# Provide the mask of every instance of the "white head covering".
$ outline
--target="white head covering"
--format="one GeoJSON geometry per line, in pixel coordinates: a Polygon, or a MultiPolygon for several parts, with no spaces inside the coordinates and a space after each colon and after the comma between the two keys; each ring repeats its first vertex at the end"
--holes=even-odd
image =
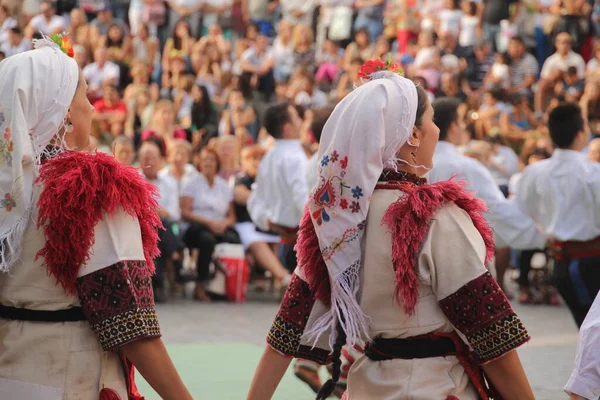
{"type": "MultiPolygon", "coordinates": [[[[324,127],[320,142],[318,182],[309,199],[308,206],[331,283],[331,309],[315,322],[308,332],[316,340],[324,331],[336,332],[336,321],[341,324],[350,343],[355,343],[362,335],[367,336],[367,326],[365,316],[360,309],[356,296],[359,289],[359,272],[362,262],[362,239],[371,196],[384,168],[396,168],[398,150],[408,141],[415,123],[418,101],[417,89],[414,83],[393,72],[385,71],[371,74],[372,80],[356,89],[337,106],[324,127]]],[[[332,349],[335,335],[331,334],[330,341],[332,349]]]]}
{"type": "Polygon", "coordinates": [[[56,136],[63,124],[76,90],[79,78],[79,69],[75,60],[65,55],[55,43],[45,38],[35,41],[35,49],[10,57],[0,63],[0,272],[8,272],[10,268],[20,257],[24,232],[29,222],[33,205],[33,187],[41,161],[51,140],[56,136]]]}

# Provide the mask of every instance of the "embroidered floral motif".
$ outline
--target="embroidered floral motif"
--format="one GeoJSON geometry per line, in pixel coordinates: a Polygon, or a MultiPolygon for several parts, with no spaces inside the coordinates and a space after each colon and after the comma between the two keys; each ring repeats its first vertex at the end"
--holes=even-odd
{"type": "Polygon", "coordinates": [[[364,230],[366,225],[366,221],[360,222],[360,224],[353,228],[347,229],[344,233],[341,238],[337,238],[332,241],[331,245],[326,247],[321,250],[323,259],[324,261],[328,261],[336,252],[344,248],[346,244],[354,240],[358,237],[360,231],[364,230]]]}
{"type": "Polygon", "coordinates": [[[3,139],[0,139],[0,165],[5,160],[8,166],[12,166],[12,157],[11,152],[13,151],[14,145],[12,139],[11,132],[10,128],[7,127],[4,132],[3,139]]]}
{"type": "Polygon", "coordinates": [[[326,179],[321,170],[321,183],[312,194],[313,199],[317,208],[311,211],[311,218],[319,225],[329,222],[335,214],[332,210],[339,207],[342,210],[349,210],[353,213],[357,213],[361,208],[359,203],[355,201],[351,202],[351,198],[359,200],[365,195],[362,188],[358,186],[351,187],[344,179],[348,165],[348,157],[340,158],[340,154],[335,150],[328,154],[324,155],[321,160],[321,167],[336,168],[326,179]],[[352,197],[344,197],[351,194],[352,197]],[[339,167],[336,166],[339,160],[339,167]]]}
{"type": "Polygon", "coordinates": [[[7,212],[10,212],[17,205],[15,200],[12,197],[10,193],[6,193],[4,197],[0,202],[0,208],[4,208],[7,212]]]}
{"type": "Polygon", "coordinates": [[[440,305],[446,316],[456,329],[465,335],[479,363],[490,361],[520,346],[529,340],[529,336],[525,327],[512,309],[506,297],[490,273],[486,273],[466,284],[453,294],[440,301],[440,305]]]}

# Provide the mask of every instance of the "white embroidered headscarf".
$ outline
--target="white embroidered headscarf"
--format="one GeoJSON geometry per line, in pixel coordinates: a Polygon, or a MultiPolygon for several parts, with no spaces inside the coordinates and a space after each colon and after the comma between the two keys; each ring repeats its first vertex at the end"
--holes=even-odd
{"type": "MultiPolygon", "coordinates": [[[[396,168],[398,150],[408,141],[414,126],[418,104],[417,88],[414,83],[393,72],[383,71],[371,75],[372,80],[357,88],[338,104],[324,127],[320,141],[318,181],[309,198],[308,205],[323,257],[327,267],[331,285],[331,309],[317,320],[307,333],[315,342],[322,333],[336,331],[336,322],[341,324],[349,342],[353,344],[362,337],[367,336],[367,321],[359,306],[357,298],[359,287],[359,271],[362,261],[362,245],[366,219],[372,194],[384,168],[396,168]]],[[[335,333],[330,338],[330,344],[333,349],[335,333]]]]}
{"type": "Polygon", "coordinates": [[[79,78],[79,69],[75,60],[67,56],[52,40],[45,38],[34,41],[35,50],[28,51],[8,58],[0,62],[0,272],[8,272],[15,263],[20,260],[23,236],[31,217],[31,213],[33,206],[33,186],[38,173],[42,158],[46,155],[48,146],[61,129],[74,96],[79,78]]]}

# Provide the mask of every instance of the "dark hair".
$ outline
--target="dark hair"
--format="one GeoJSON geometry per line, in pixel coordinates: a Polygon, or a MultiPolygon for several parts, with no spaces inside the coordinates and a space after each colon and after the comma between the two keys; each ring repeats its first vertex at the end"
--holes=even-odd
{"type": "Polygon", "coordinates": [[[351,64],[360,64],[362,66],[364,64],[364,60],[363,59],[359,57],[356,57],[351,60],[351,64]]]}
{"type": "Polygon", "coordinates": [[[347,336],[341,324],[338,320],[336,328],[336,339],[333,347],[332,356],[332,366],[331,377],[321,388],[317,394],[316,400],[325,400],[332,396],[341,374],[341,352],[342,348],[346,343],[347,336]]]}
{"type": "MultiPolygon", "coordinates": [[[[220,157],[218,153],[214,148],[209,147],[205,147],[201,149],[198,155],[201,157],[203,153],[208,153],[214,156],[215,157],[217,166],[216,167],[216,173],[218,174],[221,170],[221,164],[220,157]]],[[[199,170],[199,165],[198,168],[199,170]]]]}
{"type": "Polygon", "coordinates": [[[21,35],[22,31],[20,27],[16,26],[18,27],[9,28],[11,29],[9,31],[14,34],[21,35]]]}
{"type": "Polygon", "coordinates": [[[159,137],[150,137],[146,139],[140,144],[140,149],[143,144],[148,143],[156,146],[158,149],[160,153],[161,157],[165,158],[166,156],[166,144],[163,138],[159,137]]]}
{"type": "Polygon", "coordinates": [[[577,67],[573,66],[569,66],[566,72],[568,76],[569,75],[577,75],[578,71],[577,72],[577,67]]]}
{"type": "Polygon", "coordinates": [[[275,139],[280,139],[283,135],[283,128],[285,124],[291,122],[291,119],[288,107],[290,105],[286,102],[277,102],[267,107],[264,113],[263,120],[263,124],[268,133],[275,139]]]}
{"type": "Polygon", "coordinates": [[[311,125],[311,130],[314,137],[318,144],[320,142],[320,138],[324,127],[328,119],[331,115],[334,109],[334,106],[328,106],[314,110],[313,111],[313,121],[311,125]]]}
{"type": "Polygon", "coordinates": [[[525,43],[523,39],[519,36],[515,36],[510,39],[512,41],[513,41],[517,42],[523,45],[525,45],[525,43]]]}
{"type": "Polygon", "coordinates": [[[584,121],[582,116],[581,109],[576,103],[562,103],[551,111],[548,120],[549,133],[552,140],[556,147],[561,148],[568,148],[572,146],[578,133],[584,131],[584,121]]]}
{"type": "Polygon", "coordinates": [[[524,96],[520,93],[516,92],[518,93],[512,93],[509,97],[509,103],[514,106],[517,106],[521,104],[523,100],[524,96]]]}
{"type": "Polygon", "coordinates": [[[473,1],[470,1],[469,4],[469,13],[471,16],[475,16],[477,13],[477,3],[473,1]]]}
{"type": "Polygon", "coordinates": [[[191,37],[191,29],[190,25],[187,21],[187,20],[182,18],[177,21],[173,29],[171,37],[173,40],[174,49],[179,50],[183,50],[182,48],[183,44],[182,40],[178,37],[177,32],[178,28],[181,24],[185,24],[188,30],[188,32],[191,37]]]}
{"type": "Polygon", "coordinates": [[[4,59],[6,58],[6,54],[2,51],[0,49],[0,59],[4,59]]]}
{"type": "Polygon", "coordinates": [[[415,122],[415,126],[420,127],[422,122],[422,118],[428,107],[429,103],[429,99],[426,90],[422,87],[418,85],[415,85],[417,90],[417,97],[418,101],[417,106],[415,122]]]}
{"type": "Polygon", "coordinates": [[[504,97],[505,93],[503,89],[499,87],[493,87],[489,89],[488,88],[487,93],[490,94],[495,100],[499,101],[503,101],[505,96],[504,97]]]}
{"type": "Polygon", "coordinates": [[[199,86],[199,90],[201,91],[202,95],[202,99],[199,101],[194,101],[191,112],[191,119],[192,123],[197,129],[201,129],[210,122],[210,120],[214,113],[209,93],[205,86],[199,86]]]}
{"type": "Polygon", "coordinates": [[[355,32],[354,36],[355,40],[357,36],[362,33],[363,35],[364,33],[367,37],[368,41],[370,41],[371,37],[371,36],[369,32],[366,27],[364,27],[359,29],[355,32]]]}
{"type": "Polygon", "coordinates": [[[440,130],[439,139],[442,140],[446,140],[449,128],[450,128],[451,124],[456,122],[458,118],[458,109],[461,103],[457,98],[451,97],[442,97],[435,100],[432,105],[434,109],[434,122],[440,130]]]}
{"type": "Polygon", "coordinates": [[[550,155],[545,148],[534,148],[528,156],[527,158],[529,159],[529,157],[534,156],[535,156],[546,159],[550,157],[550,155]]]}

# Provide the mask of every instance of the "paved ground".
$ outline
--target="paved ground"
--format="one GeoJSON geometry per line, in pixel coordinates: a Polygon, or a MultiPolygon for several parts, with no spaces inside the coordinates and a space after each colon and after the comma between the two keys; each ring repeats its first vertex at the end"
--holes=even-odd
{"type": "MultiPolygon", "coordinates": [[[[277,304],[273,302],[249,302],[241,305],[225,304],[203,304],[181,299],[176,299],[158,307],[163,337],[181,374],[196,399],[209,400],[243,400],[264,345],[264,337],[277,310],[277,304]]],[[[516,305],[516,309],[530,331],[533,340],[519,351],[538,400],[552,400],[567,399],[562,390],[570,374],[577,342],[577,331],[568,311],[565,307],[525,306],[516,305]]],[[[278,400],[314,400],[313,393],[297,380],[289,370],[274,398],[278,400]]],[[[143,381],[140,386],[148,400],[160,399],[143,381]]]]}

